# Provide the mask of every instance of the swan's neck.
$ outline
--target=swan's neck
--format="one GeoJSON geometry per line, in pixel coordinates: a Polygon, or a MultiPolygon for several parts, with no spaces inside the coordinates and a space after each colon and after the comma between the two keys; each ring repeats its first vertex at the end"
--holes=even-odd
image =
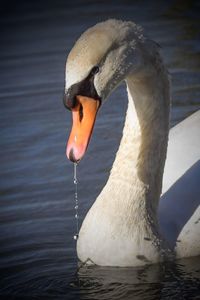
{"type": "Polygon", "coordinates": [[[123,134],[119,149],[116,156],[108,183],[118,190],[119,186],[123,187],[119,193],[123,194],[122,198],[122,206],[126,205],[132,213],[133,221],[135,218],[135,224],[137,227],[137,219],[143,220],[144,223],[142,227],[147,229],[146,234],[150,235],[154,233],[157,237],[157,210],[162,184],[162,178],[166,154],[168,137],[169,113],[169,85],[167,76],[165,72],[155,72],[154,76],[145,77],[137,79],[133,76],[127,77],[128,106],[123,134]]]}
{"type": "Polygon", "coordinates": [[[79,258],[83,261],[89,259],[99,265],[124,266],[134,266],[144,264],[148,262],[157,262],[160,258],[160,252],[161,240],[158,233],[157,220],[157,208],[161,189],[162,177],[166,153],[168,136],[169,98],[168,79],[164,72],[159,72],[155,70],[155,75],[136,80],[133,76],[127,78],[128,97],[129,101],[123,135],[109,179],[101,193],[89,211],[83,223],[81,228],[77,246],[79,258]]]}

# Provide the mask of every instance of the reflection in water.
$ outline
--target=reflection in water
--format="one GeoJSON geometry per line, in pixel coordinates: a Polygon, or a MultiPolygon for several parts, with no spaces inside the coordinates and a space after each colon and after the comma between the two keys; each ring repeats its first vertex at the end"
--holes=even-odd
{"type": "Polygon", "coordinates": [[[135,268],[109,268],[93,266],[86,266],[80,267],[75,279],[71,284],[74,290],[80,290],[80,299],[92,299],[90,300],[100,299],[104,300],[111,299],[138,299],[142,300],[149,299],[147,300],[156,299],[189,299],[186,297],[191,297],[190,299],[196,299],[194,298],[198,293],[198,288],[200,285],[200,271],[198,266],[199,262],[199,258],[195,258],[189,259],[180,260],[175,263],[174,262],[151,265],[135,268]]]}
{"type": "Polygon", "coordinates": [[[161,287],[160,283],[162,275],[160,271],[161,265],[156,265],[152,266],[148,266],[141,268],[113,268],[85,267],[79,270],[78,276],[80,293],[83,299],[99,299],[99,291],[101,291],[101,299],[152,299],[156,296],[158,300],[159,298],[161,287]]]}

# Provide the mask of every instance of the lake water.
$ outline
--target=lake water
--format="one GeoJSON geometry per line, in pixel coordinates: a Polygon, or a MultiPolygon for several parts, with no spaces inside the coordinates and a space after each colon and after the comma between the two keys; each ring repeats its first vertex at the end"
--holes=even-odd
{"type": "MultiPolygon", "coordinates": [[[[65,158],[65,147],[71,124],[71,114],[63,108],[62,99],[64,88],[64,70],[66,57],[74,42],[85,29],[98,22],[110,18],[117,18],[134,21],[142,25],[149,37],[155,40],[162,46],[161,50],[172,78],[172,108],[171,127],[200,108],[200,74],[199,1],[94,1],[90,0],[46,1],[10,1],[1,6],[0,30],[1,34],[0,57],[0,95],[1,107],[0,114],[1,130],[0,167],[1,185],[0,216],[0,291],[1,299],[146,299],[200,299],[200,287],[199,258],[192,258],[169,263],[138,268],[113,268],[85,267],[77,268],[77,260],[73,236],[76,229],[74,214],[74,202],[73,165],[65,158]]],[[[107,103],[102,107],[97,120],[93,137],[86,155],[78,167],[80,212],[81,223],[87,211],[106,182],[119,143],[127,103],[124,85],[121,85],[112,95],[107,103]]]]}

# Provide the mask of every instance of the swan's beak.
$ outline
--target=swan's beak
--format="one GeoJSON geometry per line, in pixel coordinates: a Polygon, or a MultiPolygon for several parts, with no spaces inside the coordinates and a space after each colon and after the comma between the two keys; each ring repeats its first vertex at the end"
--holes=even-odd
{"type": "Polygon", "coordinates": [[[66,154],[69,160],[73,162],[77,162],[81,160],[85,153],[90,140],[94,125],[96,117],[97,112],[100,106],[100,101],[95,99],[84,96],[76,96],[76,106],[71,109],[72,113],[72,122],[73,122],[71,131],[67,145],[66,154]]]}

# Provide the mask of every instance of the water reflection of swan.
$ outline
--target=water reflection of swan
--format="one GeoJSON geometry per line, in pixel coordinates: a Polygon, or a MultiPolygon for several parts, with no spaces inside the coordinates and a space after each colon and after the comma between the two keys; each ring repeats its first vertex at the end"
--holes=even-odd
{"type": "Polygon", "coordinates": [[[181,299],[184,293],[185,298],[194,299],[199,293],[199,282],[200,278],[199,269],[199,258],[197,257],[188,259],[183,259],[180,261],[149,265],[133,268],[100,267],[94,266],[82,267],[74,279],[73,286],[73,290],[78,291],[81,296],[80,299],[91,299],[93,300],[101,298],[102,300],[113,299],[131,299],[142,300],[146,299],[150,300],[157,299],[181,299]]]}
{"type": "Polygon", "coordinates": [[[199,112],[173,129],[170,134],[169,149],[164,178],[164,189],[165,193],[159,207],[159,215],[160,231],[158,226],[157,213],[162,186],[162,180],[168,140],[169,124],[170,99],[168,73],[159,54],[158,45],[154,42],[144,37],[142,29],[131,22],[124,22],[116,20],[108,20],[93,27],[86,31],[75,44],[68,57],[66,68],[66,92],[63,103],[72,111],[73,124],[67,147],[67,155],[70,160],[77,161],[82,158],[88,145],[99,106],[122,80],[126,80],[128,95],[128,106],[122,139],[107,183],[86,216],[81,228],[77,245],[78,255],[81,261],[89,261],[99,265],[114,266],[136,266],[160,261],[167,252],[169,246],[174,244],[178,234],[177,251],[179,257],[196,255],[200,254],[199,229],[199,203],[194,188],[199,188],[197,182],[192,187],[193,191],[188,199],[178,196],[183,188],[175,189],[175,181],[180,185],[182,177],[184,188],[188,189],[183,176],[195,179],[200,168],[198,162],[200,147],[199,131],[200,117],[199,112]],[[193,213],[193,215],[180,234],[181,230],[193,213]],[[172,201],[168,201],[168,191],[172,201]],[[184,206],[188,207],[184,216],[184,206]],[[175,194],[179,199],[173,199],[175,194]],[[190,201],[192,208],[188,209],[190,201]],[[178,210],[177,216],[173,213],[178,210]],[[184,221],[180,222],[182,216],[184,221]]]}

